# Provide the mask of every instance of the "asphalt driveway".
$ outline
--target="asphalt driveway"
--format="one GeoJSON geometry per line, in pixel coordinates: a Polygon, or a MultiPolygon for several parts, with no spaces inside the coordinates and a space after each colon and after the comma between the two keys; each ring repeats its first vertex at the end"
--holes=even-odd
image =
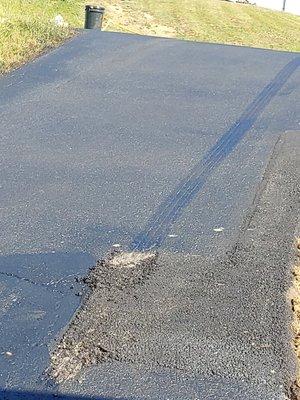
{"type": "Polygon", "coordinates": [[[84,32],[59,48],[2,78],[0,82],[1,145],[0,316],[0,387],[5,399],[34,398],[33,390],[47,392],[50,397],[58,391],[73,396],[96,396],[104,398],[215,399],[284,399],[294,378],[295,370],[289,331],[290,317],[285,295],[289,285],[293,237],[299,213],[300,105],[300,54],[103,32],[84,32]],[[107,311],[106,332],[98,337],[110,355],[107,361],[81,372],[77,378],[58,386],[49,381],[44,373],[49,364],[49,352],[79,305],[84,288],[77,278],[86,275],[97,259],[105,257],[114,244],[128,250],[158,251],[157,267],[139,285],[120,291],[112,286],[110,303],[101,291],[97,296],[97,308],[90,304],[88,320],[81,320],[77,329],[84,336],[101,308],[107,311]]]}

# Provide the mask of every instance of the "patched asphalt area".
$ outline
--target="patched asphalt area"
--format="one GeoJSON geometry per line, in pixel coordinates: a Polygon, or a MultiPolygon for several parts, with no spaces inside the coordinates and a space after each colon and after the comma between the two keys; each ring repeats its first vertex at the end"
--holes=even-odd
{"type": "Polygon", "coordinates": [[[102,32],[89,32],[78,36],[61,47],[0,80],[0,98],[2,155],[0,174],[2,191],[0,245],[0,325],[0,393],[10,399],[50,398],[60,392],[59,398],[90,397],[121,398],[282,399],[288,393],[294,370],[289,331],[289,309],[285,301],[285,290],[288,285],[294,226],[298,211],[298,180],[299,83],[300,59],[297,54],[102,32]],[[111,248],[130,254],[142,251],[158,252],[155,263],[117,269],[106,256],[111,248]],[[67,375],[51,374],[51,358],[53,367],[66,366],[67,375]],[[85,292],[83,279],[90,290],[85,292]]]}
{"type": "MultiPolygon", "coordinates": [[[[126,371],[137,369],[138,373],[133,386],[113,390],[116,396],[143,398],[155,395],[156,389],[145,377],[157,368],[162,370],[167,384],[173,381],[174,374],[186,376],[188,387],[183,388],[188,399],[201,394],[202,399],[213,399],[223,380],[226,388],[232,381],[232,387],[222,398],[233,399],[258,398],[282,398],[289,393],[295,374],[295,362],[292,350],[290,328],[290,311],[286,296],[291,283],[292,250],[293,236],[297,222],[294,215],[299,215],[300,181],[300,136],[297,132],[283,135],[277,144],[256,197],[237,242],[225,257],[208,259],[197,255],[160,252],[155,270],[130,269],[124,272],[124,268],[116,269],[103,262],[95,267],[88,276],[88,282],[93,282],[91,293],[78,313],[54,353],[54,369],[59,372],[55,376],[61,382],[70,378],[70,370],[65,375],[65,364],[60,371],[60,363],[72,363],[76,360],[75,367],[79,367],[82,356],[87,365],[106,362],[110,365],[97,367],[76,376],[81,384],[75,383],[75,392],[80,388],[91,394],[109,395],[112,388],[103,381],[118,381],[119,370],[124,362],[126,371]],[[234,387],[237,381],[243,389],[242,393],[234,387]],[[98,379],[102,382],[90,387],[90,382],[98,379]],[[86,345],[92,353],[87,355],[86,345]]],[[[172,391],[165,390],[164,398],[173,397],[172,391]]],[[[177,386],[183,385],[184,377],[176,381],[177,386]]],[[[65,387],[69,390],[74,384],[66,382],[65,387]]]]}

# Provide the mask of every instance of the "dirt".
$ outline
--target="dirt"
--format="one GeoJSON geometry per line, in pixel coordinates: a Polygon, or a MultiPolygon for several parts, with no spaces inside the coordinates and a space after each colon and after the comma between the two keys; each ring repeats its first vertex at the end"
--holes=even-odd
{"type": "Polygon", "coordinates": [[[103,24],[103,30],[109,30],[112,28],[119,28],[124,31],[133,33],[137,33],[146,35],[150,35],[162,37],[176,37],[177,33],[175,29],[171,27],[162,25],[150,14],[145,12],[143,13],[137,12],[127,7],[123,7],[121,3],[116,4],[105,4],[106,12],[109,17],[107,19],[109,22],[103,24]]]}
{"type": "Polygon", "coordinates": [[[300,400],[300,238],[297,238],[295,242],[296,254],[296,261],[295,266],[293,272],[293,285],[289,293],[289,300],[290,298],[293,314],[293,322],[292,326],[294,335],[293,345],[297,359],[298,363],[298,368],[296,380],[292,387],[293,395],[292,400],[300,400]]]}

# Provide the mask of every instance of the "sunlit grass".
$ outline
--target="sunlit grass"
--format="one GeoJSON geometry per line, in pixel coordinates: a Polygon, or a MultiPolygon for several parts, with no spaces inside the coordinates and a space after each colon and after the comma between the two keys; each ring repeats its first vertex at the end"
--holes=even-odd
{"type": "Polygon", "coordinates": [[[60,0],[53,1],[29,0],[0,0],[0,72],[4,72],[35,56],[45,49],[56,45],[68,37],[72,34],[72,29],[64,27],[59,27],[54,24],[53,20],[57,14],[61,14],[66,20],[70,27],[79,26],[82,20],[82,1],[60,0]]]}
{"type": "Polygon", "coordinates": [[[162,1],[150,0],[135,0],[134,3],[143,3],[143,9],[151,14],[159,20],[162,24],[175,27],[178,36],[184,38],[203,41],[226,43],[268,48],[296,51],[300,51],[300,17],[288,14],[268,10],[249,5],[235,4],[220,0],[166,0],[162,1]]]}

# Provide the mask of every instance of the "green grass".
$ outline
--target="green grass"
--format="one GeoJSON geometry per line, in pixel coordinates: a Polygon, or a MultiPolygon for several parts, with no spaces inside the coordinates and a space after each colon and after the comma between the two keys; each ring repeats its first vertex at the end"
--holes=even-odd
{"type": "MultiPolygon", "coordinates": [[[[145,12],[154,17],[153,23],[167,27],[175,31],[173,35],[180,38],[202,41],[215,42],[294,51],[300,51],[300,17],[273,11],[248,5],[239,4],[235,4],[220,0],[133,0],[129,1],[122,1],[121,4],[129,5],[135,15],[143,15],[141,11],[145,12]]],[[[146,22],[145,19],[138,24],[143,29],[146,22]]],[[[134,28],[132,29],[138,33],[138,29],[134,28]]],[[[115,1],[108,3],[118,3],[115,1]]],[[[126,29],[126,24],[122,29],[126,29]]]]}
{"type": "MultiPolygon", "coordinates": [[[[107,9],[104,27],[107,30],[121,31],[162,36],[168,36],[194,40],[243,45],[266,48],[295,51],[300,51],[300,17],[246,5],[230,3],[220,0],[99,0],[107,9]]],[[[75,28],[83,26],[85,1],[81,0],[0,0],[0,73],[8,71],[40,53],[49,47],[55,46],[70,36],[75,28]],[[60,13],[70,27],[64,28],[55,26],[53,22],[54,17],[60,13]]]]}
{"type": "Polygon", "coordinates": [[[56,45],[67,38],[72,34],[72,30],[68,28],[57,27],[53,22],[54,17],[58,14],[64,15],[72,28],[80,25],[83,17],[82,1],[70,0],[0,0],[0,72],[5,72],[12,68],[33,57],[48,48],[56,45]]]}

